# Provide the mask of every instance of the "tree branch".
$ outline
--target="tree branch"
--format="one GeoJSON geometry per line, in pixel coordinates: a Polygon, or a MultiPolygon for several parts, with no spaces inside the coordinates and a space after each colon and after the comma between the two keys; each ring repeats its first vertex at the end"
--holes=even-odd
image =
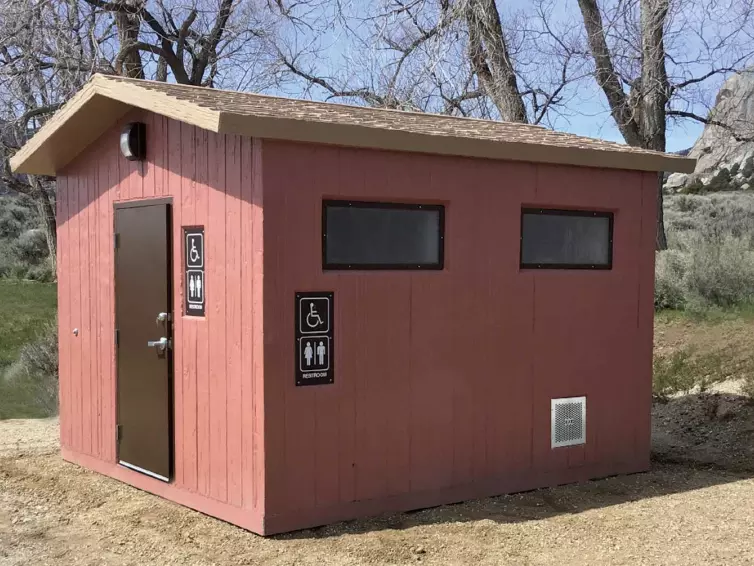
{"type": "Polygon", "coordinates": [[[31,109],[18,118],[17,123],[22,127],[25,132],[28,127],[28,122],[33,119],[40,116],[51,114],[58,110],[63,104],[63,102],[58,103],[42,107],[31,109]]]}
{"type": "Polygon", "coordinates": [[[671,95],[677,91],[687,87],[693,84],[697,84],[705,81],[719,74],[732,72],[736,72],[737,69],[729,67],[714,69],[701,76],[684,81],[671,86],[670,91],[671,95]]]}
{"type": "Polygon", "coordinates": [[[734,127],[729,124],[714,119],[706,118],[693,112],[677,110],[668,110],[666,115],[695,120],[703,124],[720,127],[728,131],[737,142],[750,142],[754,141],[754,137],[746,136],[742,136],[736,133],[734,127]]]}
{"type": "Polygon", "coordinates": [[[201,44],[201,49],[195,58],[192,68],[191,77],[192,84],[201,84],[207,67],[211,61],[217,54],[217,48],[222,36],[232,11],[232,0],[222,0],[217,17],[208,37],[201,44]]]}

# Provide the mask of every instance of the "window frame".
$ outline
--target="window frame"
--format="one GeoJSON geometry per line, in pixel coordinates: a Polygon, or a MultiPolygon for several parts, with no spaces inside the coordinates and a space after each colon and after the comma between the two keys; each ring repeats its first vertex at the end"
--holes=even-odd
{"type": "Polygon", "coordinates": [[[321,227],[322,249],[322,270],[327,271],[370,271],[387,270],[410,271],[439,271],[444,270],[445,258],[445,204],[407,203],[376,201],[364,201],[329,199],[322,199],[322,223],[321,227]],[[327,214],[329,207],[341,207],[373,209],[411,210],[434,211],[439,213],[438,224],[438,262],[417,264],[398,263],[365,264],[333,263],[327,261],[327,239],[328,235],[327,214]]]}
{"type": "Polygon", "coordinates": [[[520,269],[547,270],[612,270],[613,266],[614,226],[614,212],[607,211],[576,209],[563,209],[532,207],[522,207],[520,219],[520,250],[519,263],[520,269]],[[523,258],[524,238],[524,217],[528,214],[558,216],[570,216],[590,218],[608,218],[608,254],[607,263],[603,264],[579,263],[574,264],[558,263],[525,263],[523,258]]]}

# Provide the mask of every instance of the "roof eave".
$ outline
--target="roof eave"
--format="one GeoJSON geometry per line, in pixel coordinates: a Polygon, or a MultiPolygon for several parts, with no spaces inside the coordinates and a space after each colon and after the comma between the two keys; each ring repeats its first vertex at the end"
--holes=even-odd
{"type": "Polygon", "coordinates": [[[660,172],[692,173],[695,166],[695,159],[658,153],[647,153],[583,147],[494,140],[387,129],[361,125],[293,119],[282,116],[267,117],[220,111],[169,95],[154,88],[97,75],[44,125],[10,161],[13,172],[55,175],[89,145],[95,141],[132,108],[140,108],[210,131],[264,138],[375,149],[578,166],[660,172]]]}
{"type": "Polygon", "coordinates": [[[219,121],[219,132],[253,137],[311,143],[324,143],[341,146],[504,160],[655,172],[693,172],[696,161],[690,158],[674,157],[659,153],[632,153],[576,147],[569,147],[528,143],[499,141],[450,136],[425,134],[347,124],[327,123],[277,117],[261,117],[222,112],[219,121]]]}

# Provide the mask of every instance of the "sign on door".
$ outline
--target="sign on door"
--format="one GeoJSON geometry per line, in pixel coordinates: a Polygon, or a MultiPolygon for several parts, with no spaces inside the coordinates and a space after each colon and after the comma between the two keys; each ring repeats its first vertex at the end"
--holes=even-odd
{"type": "Polygon", "coordinates": [[[296,296],[295,326],[296,381],[296,386],[326,384],[334,382],[333,357],[333,332],[334,292],[298,292],[296,296]]]}
{"type": "Polygon", "coordinates": [[[185,254],[184,261],[185,275],[184,290],[185,302],[184,311],[186,316],[204,316],[206,303],[205,262],[204,227],[184,228],[185,254]]]}

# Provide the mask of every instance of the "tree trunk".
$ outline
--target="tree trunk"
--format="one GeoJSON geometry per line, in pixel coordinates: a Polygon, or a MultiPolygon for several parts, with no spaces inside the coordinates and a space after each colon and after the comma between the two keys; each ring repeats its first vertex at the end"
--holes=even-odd
{"type": "Polygon", "coordinates": [[[601,12],[596,0],[578,0],[592,57],[595,63],[595,77],[599,86],[603,91],[606,97],[614,120],[627,144],[634,146],[642,146],[642,141],[638,125],[634,114],[622,85],[621,78],[616,71],[606,38],[601,12]]]}
{"type": "Polygon", "coordinates": [[[29,181],[34,189],[34,196],[39,214],[42,220],[43,226],[48,247],[48,260],[54,276],[56,276],[57,264],[57,227],[55,205],[53,200],[43,183],[36,176],[28,175],[29,181]]]}
{"type": "Polygon", "coordinates": [[[124,4],[135,9],[132,11],[115,11],[114,17],[116,24],[121,51],[117,58],[118,65],[116,71],[127,77],[141,79],[145,78],[141,57],[139,50],[133,48],[138,42],[141,23],[140,17],[137,11],[141,4],[142,0],[126,0],[124,4]]]}
{"type": "Polygon", "coordinates": [[[515,71],[512,63],[495,0],[467,0],[466,17],[469,35],[469,56],[473,68],[485,90],[492,100],[504,121],[528,123],[527,111],[518,87],[515,71]]]}
{"type": "MultiPolygon", "coordinates": [[[[665,61],[666,55],[664,43],[664,26],[669,8],[669,0],[641,0],[642,58],[641,93],[642,110],[640,114],[640,127],[645,149],[666,152],[666,135],[667,121],[666,110],[669,94],[669,87],[665,61]]],[[[664,222],[662,185],[663,187],[663,173],[658,176],[657,202],[658,206],[656,248],[660,250],[668,249],[664,222]]]]}
{"type": "Polygon", "coordinates": [[[658,174],[657,203],[657,214],[656,237],[656,250],[660,251],[668,248],[667,240],[664,222],[663,195],[663,173],[658,174]]]}
{"type": "MultiPolygon", "coordinates": [[[[595,63],[595,76],[608,101],[612,115],[626,142],[630,145],[662,152],[666,151],[667,106],[670,89],[665,64],[664,28],[669,8],[669,0],[640,0],[641,49],[641,77],[632,83],[631,96],[627,96],[623,89],[623,81],[614,67],[612,54],[609,49],[597,0],[578,0],[582,15],[591,53],[595,63]]],[[[667,248],[663,209],[663,173],[658,174],[657,200],[658,208],[657,215],[656,248],[661,251],[667,248]]]]}

